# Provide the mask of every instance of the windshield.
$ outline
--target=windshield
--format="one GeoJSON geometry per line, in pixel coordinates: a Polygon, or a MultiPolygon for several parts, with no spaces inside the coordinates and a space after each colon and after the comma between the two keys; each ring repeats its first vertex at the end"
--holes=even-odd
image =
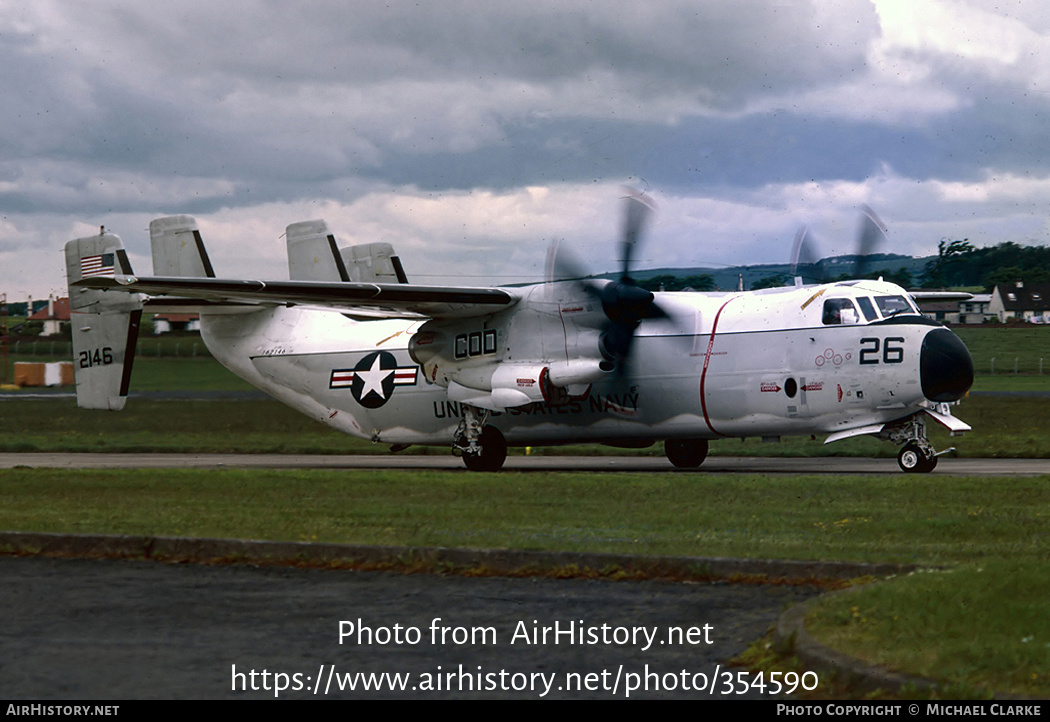
{"type": "Polygon", "coordinates": [[[914,308],[905,296],[876,296],[875,300],[880,310],[885,317],[900,313],[911,313],[916,312],[914,308]]]}

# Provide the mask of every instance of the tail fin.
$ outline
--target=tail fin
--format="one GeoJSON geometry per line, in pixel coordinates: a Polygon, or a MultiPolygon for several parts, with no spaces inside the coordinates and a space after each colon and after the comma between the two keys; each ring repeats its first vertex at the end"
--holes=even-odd
{"type": "Polygon", "coordinates": [[[216,277],[214,272],[195,219],[187,214],[154,219],[150,224],[150,233],[154,275],[159,276],[202,277],[216,277]]]}
{"type": "Polygon", "coordinates": [[[289,279],[298,281],[350,281],[349,273],[336,245],[336,241],[323,219],[292,224],[286,228],[286,236],[289,271],[289,279]]]}
{"type": "Polygon", "coordinates": [[[323,219],[296,223],[288,226],[286,232],[290,280],[309,281],[387,283],[408,283],[399,259],[389,243],[372,243],[338,249],[334,238],[323,219]]]}
{"type": "Polygon", "coordinates": [[[111,410],[122,410],[126,400],[143,305],[138,295],[75,287],[76,283],[84,278],[121,274],[130,275],[132,271],[120,237],[103,232],[98,235],[68,241],[65,248],[67,276],[69,286],[74,362],[78,407],[111,410]]]}

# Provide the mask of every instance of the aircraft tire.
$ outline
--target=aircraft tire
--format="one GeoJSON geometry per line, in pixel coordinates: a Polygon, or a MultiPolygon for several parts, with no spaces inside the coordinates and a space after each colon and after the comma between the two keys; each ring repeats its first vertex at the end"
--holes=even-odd
{"type": "Polygon", "coordinates": [[[898,463],[900,468],[907,473],[927,473],[933,470],[937,464],[937,457],[933,456],[928,456],[916,443],[908,443],[901,450],[898,455],[898,463]]]}
{"type": "Polygon", "coordinates": [[[505,438],[499,430],[491,426],[486,426],[482,429],[479,439],[479,445],[482,452],[478,455],[463,454],[463,461],[469,471],[495,472],[501,469],[507,457],[507,446],[505,438]]]}
{"type": "Polygon", "coordinates": [[[666,458],[677,468],[696,468],[700,466],[708,454],[709,444],[706,439],[669,439],[664,442],[666,458]]]}

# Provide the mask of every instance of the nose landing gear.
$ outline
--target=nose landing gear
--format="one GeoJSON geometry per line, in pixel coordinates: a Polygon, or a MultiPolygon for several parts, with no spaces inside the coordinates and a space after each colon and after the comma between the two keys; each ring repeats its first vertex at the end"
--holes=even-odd
{"type": "Polygon", "coordinates": [[[954,450],[954,446],[938,453],[930,443],[926,435],[925,413],[921,412],[883,430],[882,435],[897,444],[905,444],[898,455],[898,466],[907,473],[928,473],[936,467],[938,455],[954,450]]]}

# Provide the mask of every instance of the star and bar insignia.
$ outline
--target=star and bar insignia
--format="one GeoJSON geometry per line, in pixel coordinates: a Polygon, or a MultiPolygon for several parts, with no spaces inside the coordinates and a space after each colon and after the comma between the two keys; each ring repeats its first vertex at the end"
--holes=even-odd
{"type": "Polygon", "coordinates": [[[385,351],[377,351],[364,356],[353,369],[335,369],[331,372],[329,389],[349,388],[355,399],[365,408],[377,408],[383,405],[389,400],[395,386],[416,385],[418,366],[399,366],[393,354],[385,351]]]}

